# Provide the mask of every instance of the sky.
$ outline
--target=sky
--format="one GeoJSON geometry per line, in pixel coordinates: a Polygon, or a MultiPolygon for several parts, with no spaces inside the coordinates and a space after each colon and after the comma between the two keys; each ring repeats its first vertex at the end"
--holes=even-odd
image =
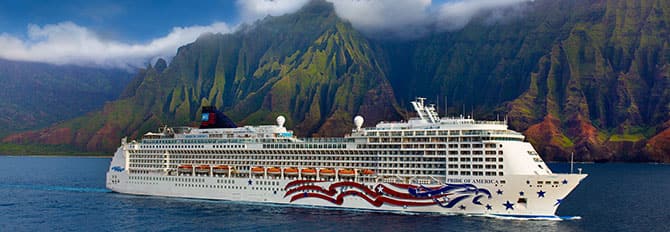
{"type": "MultiPolygon", "coordinates": [[[[142,67],[160,57],[168,60],[174,55],[179,47],[195,41],[200,34],[208,32],[215,33],[231,33],[242,23],[251,23],[268,15],[277,16],[295,12],[311,0],[211,0],[185,1],[165,0],[161,1],[95,0],[9,0],[0,2],[0,58],[12,60],[120,68],[131,68],[142,67]]],[[[475,16],[496,11],[515,12],[518,7],[534,0],[325,0],[333,3],[338,16],[351,22],[354,27],[370,35],[379,34],[401,37],[421,35],[430,30],[457,30],[463,27],[475,16]]]]}

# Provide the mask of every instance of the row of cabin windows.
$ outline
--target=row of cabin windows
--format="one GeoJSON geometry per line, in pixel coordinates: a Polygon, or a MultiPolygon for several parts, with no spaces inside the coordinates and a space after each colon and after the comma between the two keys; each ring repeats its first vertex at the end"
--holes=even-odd
{"type": "Polygon", "coordinates": [[[503,165],[499,165],[487,164],[488,165],[476,164],[471,165],[469,164],[460,164],[460,166],[457,164],[449,164],[448,167],[450,169],[458,169],[459,167],[462,169],[503,169],[503,165]]]}
{"type": "MultiPolygon", "coordinates": [[[[407,136],[421,136],[428,135],[426,136],[443,135],[461,135],[461,130],[430,130],[426,131],[422,130],[416,131],[402,131],[402,133],[399,131],[390,131],[392,132],[384,131],[379,132],[375,131],[368,132],[364,135],[369,136],[402,136],[400,135],[407,136]]],[[[472,130],[462,130],[462,135],[488,135],[492,131],[472,130]]],[[[506,130],[496,130],[495,133],[506,133],[506,130]]]]}
{"type": "Polygon", "coordinates": [[[202,160],[209,159],[215,160],[220,159],[247,160],[259,161],[284,160],[302,160],[309,161],[313,160],[318,161],[392,161],[398,161],[405,162],[409,161],[416,162],[443,162],[444,158],[434,157],[418,157],[386,156],[382,157],[376,156],[339,156],[317,155],[298,156],[298,155],[285,156],[275,155],[248,155],[250,154],[242,155],[202,155],[192,154],[194,155],[187,154],[165,155],[152,155],[132,154],[130,157],[131,161],[136,160],[155,160],[162,161],[168,158],[171,160],[180,159],[198,159],[202,160]]]}
{"type": "Polygon", "coordinates": [[[482,161],[490,162],[494,162],[498,161],[499,162],[503,162],[503,158],[502,157],[496,158],[487,157],[487,158],[476,157],[470,158],[472,157],[461,157],[460,159],[457,157],[449,157],[448,160],[450,162],[458,162],[459,160],[462,162],[471,162],[469,161],[476,162],[484,162],[482,161]]]}
{"type": "Polygon", "coordinates": [[[395,137],[369,137],[368,140],[371,143],[426,143],[430,142],[435,143],[441,143],[450,142],[454,143],[459,142],[480,142],[484,140],[491,140],[491,137],[411,137],[407,138],[395,137]]]}
{"type": "Polygon", "coordinates": [[[263,148],[266,149],[314,149],[312,148],[321,149],[342,149],[346,148],[346,144],[263,144],[263,148]]]}
{"type": "Polygon", "coordinates": [[[503,176],[504,174],[503,172],[487,171],[486,172],[482,171],[448,171],[448,175],[453,175],[470,176],[503,176]]]}
{"type": "MultiPolygon", "coordinates": [[[[476,155],[482,155],[482,152],[481,150],[475,150],[471,152],[472,151],[466,150],[461,150],[460,153],[462,155],[471,155],[469,154],[476,155]]],[[[484,154],[487,155],[495,155],[497,154],[502,155],[503,153],[503,151],[497,151],[499,152],[494,151],[490,151],[486,150],[488,151],[483,151],[484,154]]],[[[449,156],[450,155],[458,155],[459,153],[459,151],[455,150],[452,150],[448,151],[449,156]]]]}

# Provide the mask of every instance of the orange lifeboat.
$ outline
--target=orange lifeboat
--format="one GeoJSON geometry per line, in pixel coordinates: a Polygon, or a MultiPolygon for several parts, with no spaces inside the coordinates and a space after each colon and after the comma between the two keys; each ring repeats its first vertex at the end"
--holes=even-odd
{"type": "Polygon", "coordinates": [[[303,168],[301,171],[302,175],[307,176],[311,176],[316,175],[316,169],[312,168],[303,168]]]}
{"type": "Polygon", "coordinates": [[[323,168],[325,169],[320,169],[319,173],[321,174],[319,175],[326,176],[331,176],[335,175],[335,170],[330,168],[323,168]]]}
{"type": "Polygon", "coordinates": [[[254,166],[251,170],[252,173],[257,175],[261,175],[264,174],[264,168],[259,166],[255,167],[254,166]]]}
{"type": "Polygon", "coordinates": [[[353,176],[355,175],[355,171],[352,169],[342,169],[340,170],[339,171],[339,175],[344,177],[348,177],[353,176]]]}
{"type": "Polygon", "coordinates": [[[287,175],[291,176],[298,175],[298,170],[297,168],[289,167],[284,169],[284,174],[287,175]]]}
{"type": "Polygon", "coordinates": [[[201,165],[197,166],[195,171],[198,173],[209,173],[210,169],[210,166],[208,165],[201,165]]]}
{"type": "Polygon", "coordinates": [[[276,167],[271,167],[267,169],[267,173],[273,175],[280,175],[281,173],[281,169],[276,167]]]}
{"type": "Polygon", "coordinates": [[[178,172],[183,173],[191,173],[193,170],[193,166],[189,164],[183,164],[185,165],[180,165],[178,168],[178,172]]]}
{"type": "Polygon", "coordinates": [[[227,174],[230,168],[228,165],[219,165],[214,167],[213,166],[212,172],[218,174],[227,174]]]}
{"type": "Polygon", "coordinates": [[[372,170],[370,169],[369,169],[365,169],[361,171],[361,174],[364,175],[372,175],[376,173],[372,170]]]}

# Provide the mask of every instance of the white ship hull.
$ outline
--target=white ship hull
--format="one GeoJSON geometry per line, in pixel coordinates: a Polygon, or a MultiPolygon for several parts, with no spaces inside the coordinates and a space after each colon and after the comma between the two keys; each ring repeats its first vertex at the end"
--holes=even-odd
{"type": "Polygon", "coordinates": [[[298,180],[294,179],[236,178],[197,176],[130,175],[124,172],[109,171],[107,175],[107,188],[115,192],[129,194],[237,201],[348,208],[388,211],[421,212],[448,214],[492,215],[499,216],[545,218],[556,218],[555,213],[562,200],[573,190],[586,175],[582,174],[560,174],[548,176],[507,176],[505,184],[496,183],[496,180],[481,178],[475,179],[456,177],[450,178],[460,183],[447,183],[443,185],[413,185],[371,182],[298,180]],[[423,189],[424,195],[409,189],[423,189]],[[538,181],[552,183],[538,185],[538,181]],[[433,194],[427,193],[435,189],[433,194]]]}
{"type": "MultiPolygon", "coordinates": [[[[131,194],[299,205],[350,208],[372,210],[544,218],[556,218],[555,213],[563,199],[585,178],[585,174],[553,174],[530,143],[524,141],[524,136],[508,129],[505,122],[477,121],[468,118],[440,119],[432,107],[423,105],[423,99],[412,103],[420,118],[406,122],[380,123],[374,128],[360,128],[364,120],[358,116],[353,120],[357,128],[344,138],[298,139],[283,126],[284,118],[278,116],[277,125],[247,126],[239,128],[165,128],[158,133],[146,133],[141,142],[123,140],[112,161],[107,176],[107,187],[115,192],[131,194]]],[[[203,112],[203,125],[212,123],[212,119],[223,116],[203,112]]]]}

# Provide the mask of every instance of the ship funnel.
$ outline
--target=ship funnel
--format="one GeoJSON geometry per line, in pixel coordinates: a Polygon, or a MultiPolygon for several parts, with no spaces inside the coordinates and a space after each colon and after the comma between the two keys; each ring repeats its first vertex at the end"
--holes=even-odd
{"type": "Polygon", "coordinates": [[[211,106],[202,106],[201,122],[200,129],[217,128],[233,128],[237,127],[234,122],[220,111],[215,108],[217,107],[211,106]]]}
{"type": "Polygon", "coordinates": [[[360,130],[364,122],[364,118],[361,116],[359,115],[354,118],[354,123],[356,127],[356,130],[360,130]]]}
{"type": "Polygon", "coordinates": [[[276,122],[279,127],[283,127],[286,120],[284,116],[281,115],[276,118],[276,122]]]}

